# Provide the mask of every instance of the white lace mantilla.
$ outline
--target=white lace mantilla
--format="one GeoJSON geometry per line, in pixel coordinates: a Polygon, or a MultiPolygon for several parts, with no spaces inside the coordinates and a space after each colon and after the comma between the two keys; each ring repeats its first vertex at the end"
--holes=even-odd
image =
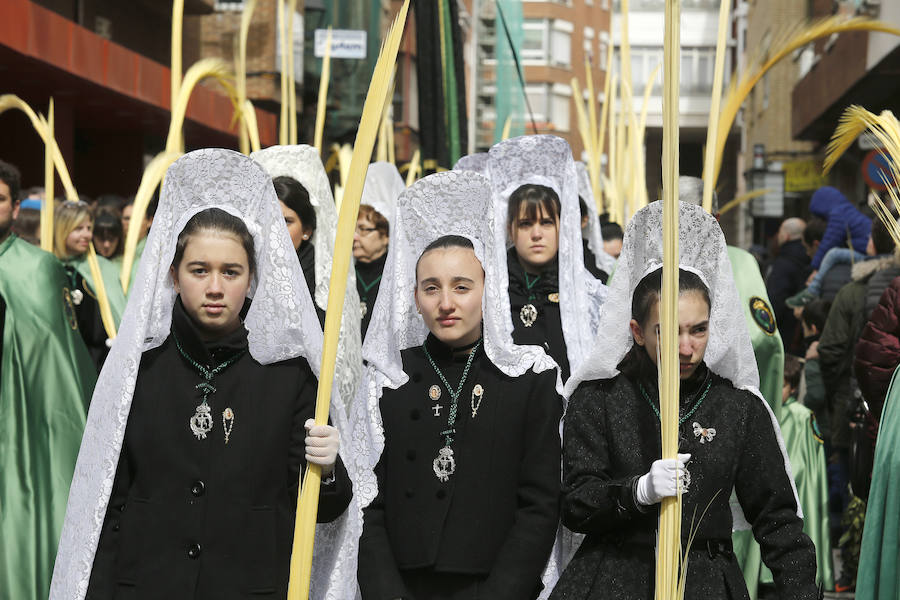
{"type": "Polygon", "coordinates": [[[604,250],[603,241],[597,206],[586,165],[581,161],[576,161],[576,168],[578,179],[578,194],[586,202],[589,218],[587,228],[588,247],[594,254],[596,266],[608,274],[612,274],[615,267],[615,259],[604,250]]]}
{"type": "MultiPolygon", "coordinates": [[[[118,334],[98,380],[93,396],[71,488],[49,597],[54,600],[82,600],[85,595],[119,459],[142,353],[158,346],[169,336],[175,293],[169,274],[178,235],[193,215],[207,208],[220,208],[244,220],[254,239],[258,274],[253,278],[249,295],[253,300],[245,319],[251,356],[264,365],[300,356],[306,359],[314,373],[319,375],[322,335],[313,304],[283,218],[270,177],[252,159],[230,150],[205,149],[189,153],[171,165],[167,173],[154,220],[118,334]]],[[[338,521],[317,529],[320,540],[313,567],[313,587],[317,598],[343,600],[352,596],[350,589],[355,587],[355,549],[361,527],[356,510],[349,509],[338,521]]]]}
{"type": "MultiPolygon", "coordinates": [[[[364,185],[361,203],[371,206],[387,220],[392,229],[395,221],[395,208],[398,197],[406,188],[405,183],[395,165],[389,162],[380,161],[369,164],[364,185]]],[[[393,237],[393,230],[389,233],[393,237]]]]}
{"type": "MultiPolygon", "coordinates": [[[[482,302],[485,353],[502,372],[514,377],[531,370],[538,372],[557,368],[541,347],[513,345],[505,257],[494,248],[492,194],[489,181],[477,173],[465,171],[451,171],[428,176],[414,183],[398,200],[398,209],[380,292],[376,301],[370,326],[363,348],[363,356],[368,362],[359,391],[359,398],[352,406],[352,457],[360,463],[354,466],[361,474],[357,486],[360,510],[371,502],[378,493],[374,469],[384,448],[384,434],[379,403],[384,388],[398,389],[410,379],[403,370],[401,350],[423,344],[429,331],[416,311],[413,294],[415,287],[415,264],[427,244],[444,235],[459,235],[472,240],[477,257],[485,271],[485,290],[482,302]]],[[[548,571],[553,583],[559,572],[554,561],[548,571]]]]}
{"type": "Polygon", "coordinates": [[[483,175],[490,179],[488,171],[488,163],[489,153],[483,152],[468,155],[461,157],[454,166],[452,170],[459,171],[472,171],[483,175]]]}
{"type": "MultiPolygon", "coordinates": [[[[280,176],[292,177],[306,189],[316,213],[316,229],[311,240],[315,249],[315,302],[323,310],[327,309],[328,293],[330,283],[334,243],[338,218],[328,178],[315,147],[305,145],[290,146],[273,146],[251,154],[252,158],[262,165],[273,179],[280,176]]],[[[361,318],[360,301],[356,285],[355,270],[349,269],[342,318],[334,381],[338,389],[332,419],[333,425],[343,431],[346,427],[347,404],[355,398],[357,385],[362,374],[361,340],[360,322],[361,318]]]]}
{"type": "MultiPolygon", "coordinates": [[[[490,149],[489,167],[494,189],[494,227],[496,242],[497,260],[506,266],[507,210],[509,195],[524,184],[540,184],[551,188],[558,194],[561,204],[561,220],[559,234],[558,268],[561,320],[571,371],[575,372],[588,354],[600,323],[601,306],[606,298],[607,287],[589,273],[584,264],[576,170],[568,143],[560,137],[546,135],[533,135],[514,138],[501,142],[490,149]]],[[[504,267],[504,287],[508,286],[508,276],[504,267]]],[[[507,307],[506,319],[511,321],[511,315],[507,307]]]]}
{"type": "MultiPolygon", "coordinates": [[[[729,380],[739,389],[751,391],[769,412],[785,462],[785,468],[793,487],[793,478],[777,420],[760,392],[757,365],[727,250],[725,238],[716,219],[697,205],[681,202],[679,214],[679,267],[698,274],[710,291],[711,301],[709,338],[704,361],[714,373],[729,380]]],[[[617,366],[634,343],[629,328],[632,311],[632,299],[635,287],[647,275],[662,266],[662,234],[663,230],[662,203],[657,200],[636,213],[626,228],[622,250],[603,310],[598,335],[587,359],[572,375],[564,387],[568,398],[582,381],[612,378],[618,374],[617,366]]],[[[736,529],[748,523],[737,505],[732,504],[736,529]]]]}

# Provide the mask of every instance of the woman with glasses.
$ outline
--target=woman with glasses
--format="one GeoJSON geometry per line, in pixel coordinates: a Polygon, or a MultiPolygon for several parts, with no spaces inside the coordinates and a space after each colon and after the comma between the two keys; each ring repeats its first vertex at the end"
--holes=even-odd
{"type": "MultiPolygon", "coordinates": [[[[88,204],[80,201],[68,201],[56,206],[53,250],[64,266],[69,279],[68,289],[74,306],[79,330],[99,372],[109,351],[108,336],[101,318],[96,286],[88,259],[88,254],[92,243],[94,220],[88,204]]],[[[97,260],[116,328],[119,324],[126,302],[119,278],[119,272],[115,264],[98,254],[97,260]]]]}
{"type": "Polygon", "coordinates": [[[361,329],[364,339],[370,322],[372,312],[378,293],[385,264],[390,238],[390,223],[393,218],[395,202],[406,186],[395,166],[386,162],[371,163],[368,169],[353,242],[353,254],[355,261],[356,282],[360,300],[360,309],[362,314],[361,329]]]}

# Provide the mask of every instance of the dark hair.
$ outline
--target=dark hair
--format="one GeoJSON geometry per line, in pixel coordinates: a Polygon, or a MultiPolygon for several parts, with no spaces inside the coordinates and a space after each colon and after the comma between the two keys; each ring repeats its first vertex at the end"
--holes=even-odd
{"type": "Polygon", "coordinates": [[[285,176],[281,176],[273,179],[273,183],[277,197],[284,204],[298,215],[304,227],[312,228],[313,232],[316,228],[316,212],[310,200],[309,194],[305,187],[293,178],[285,176]]]}
{"type": "Polygon", "coordinates": [[[9,188],[12,204],[14,205],[20,200],[21,184],[21,177],[18,168],[11,164],[4,161],[0,160],[0,178],[9,188]]]}
{"type": "Polygon", "coordinates": [[[20,208],[18,215],[12,224],[11,231],[24,240],[34,245],[39,245],[40,210],[29,208],[20,208]]]}
{"type": "Polygon", "coordinates": [[[511,227],[518,222],[520,215],[524,207],[525,218],[536,221],[540,210],[558,222],[561,212],[561,204],[558,196],[552,188],[546,186],[534,184],[526,184],[516,189],[509,197],[507,215],[507,226],[511,227]]]}
{"type": "Polygon", "coordinates": [[[808,246],[812,246],[814,242],[819,241],[820,243],[824,236],[824,233],[827,227],[827,221],[818,217],[811,217],[803,233],[803,241],[808,246]]]}
{"type": "Polygon", "coordinates": [[[461,248],[474,250],[474,245],[470,239],[459,235],[446,235],[436,239],[427,245],[416,261],[415,272],[417,275],[418,265],[422,258],[430,251],[438,249],[461,248]]]}
{"type": "MultiPolygon", "coordinates": [[[[159,197],[159,190],[156,190],[149,201],[145,214],[145,218],[152,220],[158,207],[159,197]]],[[[130,195],[121,206],[121,210],[128,206],[133,206],[135,202],[135,197],[130,195]]]]}
{"type": "Polygon", "coordinates": [[[796,356],[789,354],[785,354],[784,361],[784,368],[783,375],[784,383],[788,384],[792,391],[796,390],[799,386],[802,372],[804,367],[804,362],[796,356]]]}
{"type": "Polygon", "coordinates": [[[580,215],[583,220],[588,214],[588,207],[585,200],[579,195],[578,200],[579,198],[579,203],[580,215]]]}
{"type": "Polygon", "coordinates": [[[358,218],[366,219],[372,222],[376,230],[380,232],[383,236],[389,237],[390,226],[387,218],[380,213],[373,207],[371,205],[361,204],[358,213],[358,218]]]}
{"type": "Polygon", "coordinates": [[[120,213],[125,201],[124,197],[114,194],[103,194],[98,196],[96,202],[96,210],[99,211],[103,210],[117,212],[115,213],[120,213]]]}
{"type": "Polygon", "coordinates": [[[612,222],[606,222],[601,224],[601,236],[604,241],[617,240],[622,240],[624,235],[622,227],[616,223],[612,222]]]}
{"type": "Polygon", "coordinates": [[[871,237],[876,254],[889,254],[893,252],[895,248],[895,243],[887,227],[880,218],[874,218],[871,229],[871,237]]]}
{"type": "Polygon", "coordinates": [[[183,257],[190,237],[203,231],[217,232],[234,235],[242,245],[248,255],[248,264],[251,275],[256,273],[256,264],[254,240],[244,222],[240,219],[218,208],[209,208],[195,214],[187,223],[178,236],[172,267],[177,270],[183,257]]]}
{"type": "Polygon", "coordinates": [[[812,301],[803,308],[801,315],[802,322],[809,327],[815,326],[821,334],[831,307],[831,302],[822,299],[812,301]]]}
{"type": "Polygon", "coordinates": [[[93,237],[103,239],[118,239],[119,242],[112,256],[118,256],[123,254],[124,246],[124,237],[121,219],[115,214],[108,209],[102,209],[97,211],[94,221],[93,228],[93,237]]]}
{"type": "MultiPolygon", "coordinates": [[[[662,284],[662,268],[660,267],[644,277],[635,288],[632,299],[632,317],[641,327],[645,325],[653,305],[659,301],[662,284]]],[[[637,379],[652,364],[650,359],[643,347],[634,344],[616,368],[630,379],[637,379]]],[[[710,291],[698,275],[690,271],[679,269],[679,294],[691,291],[701,292],[709,308],[711,308],[710,291]]]]}

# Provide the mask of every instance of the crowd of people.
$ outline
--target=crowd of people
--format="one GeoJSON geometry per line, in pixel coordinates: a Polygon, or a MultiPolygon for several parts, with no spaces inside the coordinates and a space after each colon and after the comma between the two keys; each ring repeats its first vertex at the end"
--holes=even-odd
{"type": "MultiPolygon", "coordinates": [[[[196,150],[175,161],[142,223],[129,276],[123,251],[136,205],[118,197],[64,203],[21,188],[15,166],[0,162],[0,415],[0,598],[283,598],[287,593],[300,477],[309,463],[322,467],[311,597],[341,600],[584,599],[653,598],[660,502],[681,494],[687,598],[819,598],[823,589],[854,589],[870,488],[879,490],[875,441],[900,355],[900,263],[891,229],[830,187],[817,191],[810,204],[811,220],[785,219],[778,233],[779,255],[760,268],[751,254],[727,244],[716,217],[701,208],[702,181],[683,176],[679,186],[679,448],[677,458],[662,458],[658,364],[663,252],[662,202],[653,202],[619,225],[599,215],[586,173],[562,138],[539,135],[509,139],[407,187],[393,163],[369,165],[356,224],[341,325],[329,423],[317,426],[314,416],[338,214],[320,154],[308,146],[274,146],[247,156],[221,149],[196,150]],[[54,203],[53,254],[38,249],[42,203],[54,203]],[[831,547],[840,547],[840,574],[835,575],[831,547]]],[[[877,522],[896,520],[889,503],[880,503],[877,522]]]]}

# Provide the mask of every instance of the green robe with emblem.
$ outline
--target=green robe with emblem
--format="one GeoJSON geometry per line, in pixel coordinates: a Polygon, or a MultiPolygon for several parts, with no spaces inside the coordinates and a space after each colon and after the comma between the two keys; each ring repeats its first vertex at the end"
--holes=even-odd
{"type": "Polygon", "coordinates": [[[875,453],[871,486],[867,505],[859,565],[857,576],[856,595],[857,600],[895,600],[900,597],[900,380],[898,376],[899,368],[893,376],[881,417],[875,453]]]}
{"type": "Polygon", "coordinates": [[[80,337],[63,267],[54,256],[10,234],[0,245],[0,296],[5,307],[0,362],[0,599],[44,600],[47,596],[70,485],[85,423],[87,408],[96,380],[96,370],[80,337]]]}
{"type": "MultiPolygon", "coordinates": [[[[784,349],[764,283],[755,258],[746,251],[729,246],[728,253],[737,287],[742,301],[759,372],[760,390],[772,409],[780,425],[804,517],[804,531],[816,545],[818,570],[817,580],[825,583],[826,589],[833,587],[830,540],[828,536],[827,502],[827,486],[824,451],[810,411],[798,403],[782,403],[784,349]]],[[[750,596],[754,600],[758,597],[759,583],[773,583],[772,575],[762,562],[759,546],[749,530],[733,532],[734,552],[742,568],[750,596]]]]}

